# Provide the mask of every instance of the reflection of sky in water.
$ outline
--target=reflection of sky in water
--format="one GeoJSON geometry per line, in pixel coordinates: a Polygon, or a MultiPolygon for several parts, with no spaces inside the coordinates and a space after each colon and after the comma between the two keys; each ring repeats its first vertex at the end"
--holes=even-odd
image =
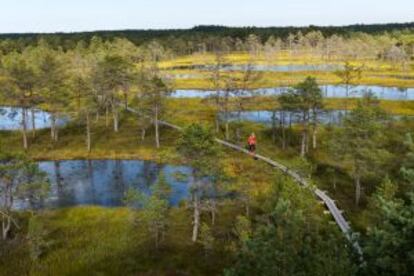
{"type": "MultiPolygon", "coordinates": [[[[301,121],[301,113],[298,112],[284,111],[279,110],[275,112],[261,110],[263,111],[252,111],[232,112],[228,113],[228,120],[232,122],[239,121],[245,121],[266,124],[264,125],[270,126],[274,123],[277,125],[282,123],[282,121],[284,125],[296,124],[301,121]]],[[[337,125],[341,123],[343,119],[346,114],[346,110],[326,110],[318,112],[317,119],[320,124],[327,124],[337,125]]],[[[225,113],[219,113],[219,120],[225,121],[225,113]]],[[[393,118],[396,119],[401,119],[403,116],[394,115],[393,118]]]]}
{"type": "MultiPolygon", "coordinates": [[[[16,130],[21,129],[22,123],[22,109],[14,107],[0,107],[0,130],[16,130]]],[[[35,126],[37,129],[48,128],[51,126],[50,119],[50,114],[47,112],[39,110],[35,110],[34,116],[35,118],[35,126]]],[[[26,123],[27,129],[32,129],[32,112],[28,109],[26,118],[28,123],[26,123]]],[[[66,121],[62,119],[58,119],[57,124],[62,126],[66,121]]]]}
{"type": "MultiPolygon", "coordinates": [[[[266,124],[267,125],[272,125],[274,119],[276,124],[278,124],[282,122],[286,125],[295,124],[301,121],[301,113],[297,112],[283,111],[285,112],[279,111],[274,112],[270,111],[244,111],[240,112],[230,112],[228,116],[230,121],[246,121],[266,124]]],[[[322,111],[318,113],[318,121],[322,124],[339,124],[342,120],[345,114],[345,110],[330,110],[328,111],[322,111]]],[[[225,120],[225,114],[220,112],[219,117],[221,120],[225,120]]]]}
{"type": "MultiPolygon", "coordinates": [[[[359,86],[351,87],[348,97],[353,98],[362,98],[367,91],[371,92],[380,99],[391,100],[414,100],[414,88],[403,89],[395,87],[369,86],[361,85],[359,86]]],[[[172,97],[179,98],[205,98],[210,96],[214,96],[216,92],[205,90],[176,90],[172,95],[172,97]]],[[[324,97],[331,98],[347,98],[346,88],[344,86],[332,85],[325,85],[321,87],[324,97]]],[[[284,87],[278,87],[276,88],[265,88],[244,92],[242,96],[261,95],[267,96],[274,95],[279,95],[285,92],[288,88],[284,87]]]]}
{"type": "MultiPolygon", "coordinates": [[[[122,206],[124,197],[127,190],[131,187],[135,188],[149,195],[151,186],[156,183],[160,172],[164,173],[168,184],[171,186],[170,204],[174,206],[178,205],[180,201],[187,199],[189,196],[189,177],[187,177],[191,172],[190,167],[180,166],[162,165],[148,161],[130,160],[75,160],[71,161],[49,161],[39,162],[40,169],[46,172],[51,182],[51,188],[50,195],[45,203],[45,207],[61,207],[81,205],[122,206]]],[[[21,208],[23,202],[17,202],[16,207],[21,208]]]]}

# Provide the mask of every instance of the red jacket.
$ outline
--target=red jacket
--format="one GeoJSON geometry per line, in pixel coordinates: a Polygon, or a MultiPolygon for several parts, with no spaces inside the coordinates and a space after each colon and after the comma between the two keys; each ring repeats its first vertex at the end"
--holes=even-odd
{"type": "Polygon", "coordinates": [[[250,137],[249,135],[248,141],[248,145],[256,145],[257,140],[256,142],[256,137],[251,135],[250,137]]]}

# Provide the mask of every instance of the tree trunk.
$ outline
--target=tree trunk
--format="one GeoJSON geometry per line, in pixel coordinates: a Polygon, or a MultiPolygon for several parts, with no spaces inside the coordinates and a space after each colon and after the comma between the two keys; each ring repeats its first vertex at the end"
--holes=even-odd
{"type": "Polygon", "coordinates": [[[276,111],[273,111],[272,116],[272,142],[275,143],[276,141],[276,111]]]}
{"type": "Polygon", "coordinates": [[[27,116],[26,108],[22,108],[22,130],[23,146],[25,150],[28,149],[27,131],[27,123],[26,114],[27,116]]]}
{"type": "Polygon", "coordinates": [[[11,226],[11,220],[10,216],[3,215],[2,224],[2,239],[5,240],[8,238],[8,234],[10,230],[11,226]]]}
{"type": "Polygon", "coordinates": [[[158,113],[158,106],[156,103],[154,113],[154,120],[155,132],[155,136],[156,148],[158,148],[160,147],[159,134],[159,130],[158,113]]]}
{"type": "Polygon", "coordinates": [[[193,228],[192,241],[195,242],[196,242],[198,238],[198,234],[200,225],[200,205],[198,196],[197,191],[194,193],[193,204],[194,213],[193,216],[193,228]]]}
{"type": "Polygon", "coordinates": [[[51,114],[51,137],[52,141],[55,141],[55,137],[56,133],[55,135],[56,125],[56,119],[55,114],[51,114]]]}
{"type": "Polygon", "coordinates": [[[282,149],[285,150],[286,148],[286,136],[285,119],[285,113],[286,112],[282,111],[281,115],[281,119],[280,123],[281,121],[282,135],[282,149]]]}
{"type": "Polygon", "coordinates": [[[250,208],[248,202],[246,202],[245,205],[245,214],[248,219],[250,216],[250,208]]]}
{"type": "Polygon", "coordinates": [[[146,133],[146,129],[144,128],[142,128],[141,133],[141,140],[144,141],[145,139],[146,133]]]}
{"type": "Polygon", "coordinates": [[[220,127],[219,112],[221,111],[220,102],[220,91],[218,90],[216,90],[215,104],[216,106],[215,124],[216,133],[219,133],[220,131],[220,127]]]}
{"type": "Polygon", "coordinates": [[[312,148],[315,150],[317,147],[317,128],[315,127],[313,128],[312,137],[312,148]]]}
{"type": "Polygon", "coordinates": [[[35,138],[36,136],[36,128],[35,115],[35,111],[32,107],[31,111],[32,131],[32,137],[35,138]]]}
{"type": "Polygon", "coordinates": [[[309,134],[307,130],[305,136],[306,137],[305,142],[305,153],[308,154],[309,152],[309,134]]]}
{"type": "Polygon", "coordinates": [[[54,137],[56,143],[58,141],[59,133],[59,129],[57,125],[56,124],[54,132],[54,137]]]}
{"type": "Polygon", "coordinates": [[[86,114],[86,140],[87,148],[88,152],[91,152],[91,140],[90,123],[90,116],[88,111],[86,114]]]}
{"type": "Polygon", "coordinates": [[[124,92],[124,102],[125,108],[127,111],[128,107],[128,93],[126,92],[124,92]]]}
{"type": "Polygon", "coordinates": [[[215,225],[216,217],[216,203],[214,199],[211,202],[211,224],[214,225],[215,225]]]}
{"type": "Polygon", "coordinates": [[[109,107],[110,106],[106,105],[105,110],[105,123],[107,129],[109,126],[109,107]]]}
{"type": "Polygon", "coordinates": [[[52,131],[52,140],[55,142],[59,141],[58,140],[58,132],[57,119],[55,114],[52,114],[52,129],[51,127],[52,131]]]}
{"type": "Polygon", "coordinates": [[[303,158],[305,157],[306,151],[306,145],[307,137],[306,130],[303,130],[302,133],[301,148],[301,152],[300,156],[303,158]]]}
{"type": "Polygon", "coordinates": [[[229,128],[229,124],[227,120],[226,119],[225,126],[225,136],[226,140],[229,140],[230,139],[229,128]]]}
{"type": "Polygon", "coordinates": [[[301,157],[304,158],[305,156],[309,151],[309,139],[308,134],[309,116],[307,112],[304,112],[303,115],[303,131],[302,136],[301,153],[301,157]]]}
{"type": "Polygon", "coordinates": [[[119,128],[119,119],[118,112],[115,106],[113,109],[113,118],[114,128],[114,132],[118,132],[119,128]]]}
{"type": "Polygon", "coordinates": [[[355,181],[355,202],[356,206],[359,206],[359,204],[361,196],[361,188],[360,177],[358,176],[356,176],[355,181]]]}

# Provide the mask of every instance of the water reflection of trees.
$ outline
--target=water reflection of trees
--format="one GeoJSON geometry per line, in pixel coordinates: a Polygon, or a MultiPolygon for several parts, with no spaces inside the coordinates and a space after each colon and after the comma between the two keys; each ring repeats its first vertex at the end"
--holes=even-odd
{"type": "Polygon", "coordinates": [[[56,207],[71,206],[84,204],[88,204],[108,206],[118,206],[122,205],[124,196],[129,187],[134,187],[148,194],[152,185],[156,183],[161,172],[165,173],[168,184],[172,186],[173,190],[171,194],[170,204],[177,204],[181,198],[185,198],[188,194],[188,178],[177,179],[173,176],[178,172],[183,174],[187,174],[187,168],[183,167],[164,165],[148,161],[130,160],[73,160],[69,161],[58,161],[40,162],[39,165],[48,175],[52,185],[52,191],[48,201],[47,206],[56,207]]]}

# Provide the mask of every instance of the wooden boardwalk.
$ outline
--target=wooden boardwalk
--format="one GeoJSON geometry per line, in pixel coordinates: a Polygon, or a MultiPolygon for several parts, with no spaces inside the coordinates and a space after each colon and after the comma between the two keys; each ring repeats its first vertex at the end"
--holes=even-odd
{"type": "MultiPolygon", "coordinates": [[[[332,199],[323,191],[319,189],[312,186],[306,179],[302,177],[296,172],[291,170],[284,165],[278,162],[264,156],[257,154],[256,153],[255,157],[274,167],[283,172],[291,177],[299,184],[304,187],[309,188],[313,191],[317,198],[319,198],[324,204],[340,229],[349,241],[352,242],[354,247],[362,258],[362,251],[358,243],[352,240],[351,233],[351,227],[342,214],[342,211],[338,209],[333,199],[332,199]]],[[[220,139],[216,138],[216,142],[224,146],[235,150],[243,153],[251,155],[249,151],[239,146],[220,139]]],[[[181,131],[184,129],[178,126],[164,121],[158,120],[159,124],[181,131]]],[[[127,110],[133,113],[140,115],[140,113],[132,108],[128,107],[127,110]]]]}

